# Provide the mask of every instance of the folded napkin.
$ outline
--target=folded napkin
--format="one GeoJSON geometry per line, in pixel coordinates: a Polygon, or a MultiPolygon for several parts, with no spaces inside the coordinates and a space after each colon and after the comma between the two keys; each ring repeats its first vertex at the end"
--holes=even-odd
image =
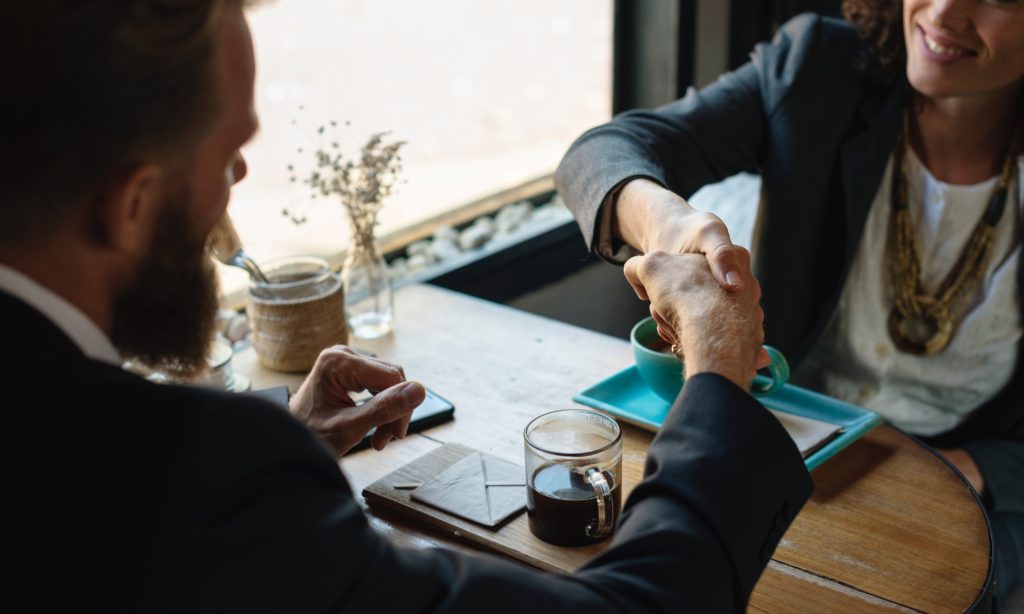
{"type": "Polygon", "coordinates": [[[495,527],[514,515],[519,513],[526,507],[525,472],[523,467],[488,454],[475,452],[450,466],[431,480],[416,488],[411,494],[411,499],[430,505],[446,512],[488,527],[495,527]]]}
{"type": "Polygon", "coordinates": [[[772,414],[776,417],[793,440],[803,457],[806,458],[829,442],[842,430],[841,426],[823,421],[807,418],[786,412],[770,410],[772,414]]]}

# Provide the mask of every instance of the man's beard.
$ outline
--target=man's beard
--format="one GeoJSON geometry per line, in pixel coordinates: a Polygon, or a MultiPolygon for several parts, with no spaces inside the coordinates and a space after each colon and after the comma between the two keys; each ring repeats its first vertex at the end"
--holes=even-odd
{"type": "Polygon", "coordinates": [[[150,249],[138,269],[135,278],[115,296],[111,340],[124,357],[177,378],[191,378],[206,369],[208,352],[214,335],[218,305],[218,285],[215,267],[206,250],[207,235],[201,234],[191,227],[188,212],[190,190],[182,188],[175,197],[168,199],[157,223],[150,249]]]}

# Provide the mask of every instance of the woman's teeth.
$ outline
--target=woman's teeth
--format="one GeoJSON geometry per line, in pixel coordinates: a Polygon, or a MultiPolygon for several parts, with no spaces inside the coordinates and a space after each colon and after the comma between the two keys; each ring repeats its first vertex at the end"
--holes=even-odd
{"type": "Polygon", "coordinates": [[[968,55],[968,52],[962,49],[945,47],[939,44],[926,34],[925,33],[924,38],[925,43],[930,50],[936,54],[958,56],[963,56],[968,55]]]}

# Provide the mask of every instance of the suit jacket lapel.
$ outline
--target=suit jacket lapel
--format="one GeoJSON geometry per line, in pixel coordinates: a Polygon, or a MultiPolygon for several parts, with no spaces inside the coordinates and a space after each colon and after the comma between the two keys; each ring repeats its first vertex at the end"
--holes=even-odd
{"type": "Polygon", "coordinates": [[[879,187],[900,127],[904,99],[903,88],[891,88],[889,95],[869,95],[864,98],[859,109],[862,119],[861,130],[855,133],[841,146],[840,155],[846,212],[844,272],[848,269],[857,250],[869,210],[879,187]]]}

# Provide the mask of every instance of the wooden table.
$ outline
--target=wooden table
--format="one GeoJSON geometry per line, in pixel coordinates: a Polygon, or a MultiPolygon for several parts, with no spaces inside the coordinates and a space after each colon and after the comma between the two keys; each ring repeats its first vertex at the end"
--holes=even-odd
{"type": "MultiPolygon", "coordinates": [[[[989,530],[983,510],[963,479],[936,455],[896,429],[882,425],[813,472],[816,492],[788,530],[754,591],[750,605],[751,611],[784,612],[965,611],[988,589],[991,554],[989,530]]],[[[404,366],[408,378],[423,382],[456,405],[456,420],[390,444],[384,451],[365,450],[345,457],[340,464],[356,493],[407,462],[448,442],[462,443],[522,463],[522,429],[529,420],[543,411],[574,406],[570,398],[578,391],[632,363],[628,342],[423,284],[397,292],[395,333],[379,341],[355,341],[352,346],[404,366]]],[[[470,548],[451,537],[395,514],[367,508],[373,526],[401,545],[470,548]]],[[[624,488],[627,495],[642,477],[642,466],[652,434],[624,424],[624,488]]],[[[284,384],[296,389],[302,377],[263,370],[250,349],[236,356],[235,368],[251,377],[255,388],[284,384]]],[[[553,566],[568,573],[580,562],[571,551],[553,566]]]]}

